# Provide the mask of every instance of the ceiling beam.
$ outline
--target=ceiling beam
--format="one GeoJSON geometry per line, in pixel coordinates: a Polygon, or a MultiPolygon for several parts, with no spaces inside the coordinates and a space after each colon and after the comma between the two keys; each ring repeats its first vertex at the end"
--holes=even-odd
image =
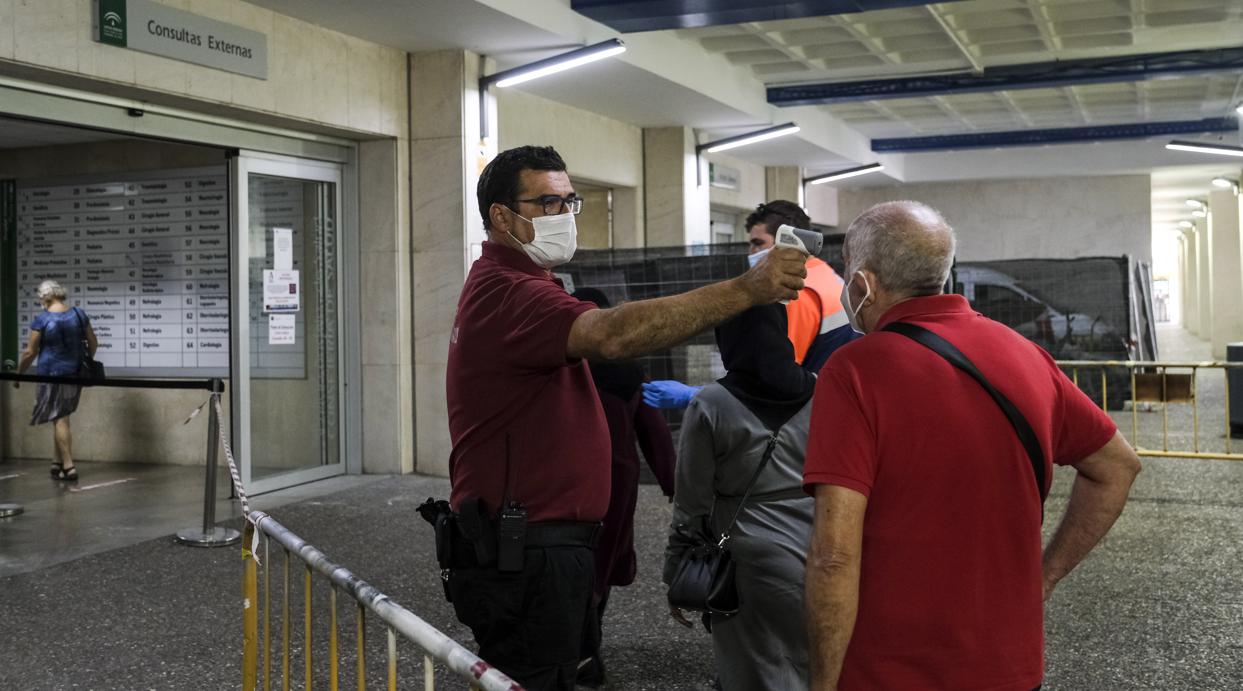
{"type": "Polygon", "coordinates": [[[1081,143],[1125,139],[1141,139],[1176,134],[1187,134],[1233,132],[1239,129],[1239,120],[1234,117],[1189,121],[1148,122],[1129,124],[979,133],[972,133],[903,138],[873,139],[871,147],[875,153],[904,153],[959,149],[1031,146],[1066,143],[1081,143]]]}
{"type": "Polygon", "coordinates": [[[710,26],[793,19],[927,5],[927,0],[571,0],[572,10],[624,33],[693,28],[710,26]]]}
{"type": "Polygon", "coordinates": [[[967,72],[938,75],[924,75],[884,79],[771,87],[767,89],[769,103],[779,106],[816,105],[952,94],[1057,87],[1085,84],[1141,81],[1164,76],[1243,71],[1243,47],[1220,49],[1185,51],[1002,66],[985,69],[981,75],[967,72]]]}

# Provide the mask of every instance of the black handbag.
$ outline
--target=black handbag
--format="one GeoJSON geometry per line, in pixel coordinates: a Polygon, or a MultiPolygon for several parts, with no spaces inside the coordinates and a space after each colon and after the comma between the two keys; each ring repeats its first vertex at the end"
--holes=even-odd
{"type": "Polygon", "coordinates": [[[715,542],[702,538],[710,532],[706,530],[691,534],[680,525],[678,532],[692,544],[683,552],[666,595],[670,605],[679,609],[729,617],[737,614],[741,605],[736,583],[736,566],[726,546],[733,528],[760,474],[768,463],[775,449],[778,435],[775,431],[769,439],[761,460],[752,476],[730,523],[715,542]]]}
{"type": "Polygon", "coordinates": [[[82,342],[82,360],[79,367],[78,376],[83,379],[100,380],[105,379],[105,366],[100,362],[94,359],[90,353],[89,342],[85,326],[80,309],[74,306],[73,311],[77,320],[82,342]]]}
{"type": "Polygon", "coordinates": [[[956,346],[937,334],[921,326],[904,322],[893,322],[880,329],[908,337],[940,355],[951,364],[969,375],[982,386],[999,406],[1014,428],[1031,462],[1042,510],[1042,521],[1044,502],[1047,497],[1045,477],[1045,457],[1037,435],[1019,409],[1003,394],[992,385],[979,370],[956,346]]]}

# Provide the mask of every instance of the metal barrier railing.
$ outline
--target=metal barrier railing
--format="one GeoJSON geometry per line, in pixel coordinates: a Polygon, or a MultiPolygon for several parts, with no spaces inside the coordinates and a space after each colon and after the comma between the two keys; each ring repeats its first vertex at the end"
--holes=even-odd
{"type": "MultiPolygon", "coordinates": [[[[471,684],[471,688],[486,691],[523,691],[520,685],[482,659],[345,568],[330,561],[326,555],[262,511],[252,510],[227,437],[221,428],[219,435],[245,521],[243,541],[243,691],[256,691],[261,681],[263,691],[271,691],[273,684],[271,541],[276,541],[283,552],[281,614],[281,690],[288,691],[293,684],[291,634],[291,563],[296,557],[303,565],[303,690],[315,688],[313,605],[313,577],[316,572],[329,581],[328,688],[332,691],[340,689],[341,677],[337,592],[347,593],[356,603],[355,627],[356,689],[363,691],[367,688],[366,655],[367,612],[371,612],[387,625],[387,690],[394,691],[398,688],[398,635],[423,649],[424,691],[435,689],[435,662],[441,663],[453,674],[471,684]],[[263,597],[259,598],[259,569],[263,570],[263,597]],[[261,643],[259,637],[260,607],[263,623],[261,643]],[[257,557],[262,543],[263,559],[257,557]]],[[[217,415],[223,417],[218,396],[211,401],[217,415]]]]}
{"type": "Polygon", "coordinates": [[[275,541],[283,550],[281,614],[281,689],[288,690],[292,685],[291,624],[291,563],[295,558],[303,564],[303,688],[312,689],[314,680],[313,649],[313,575],[317,573],[328,579],[331,587],[328,599],[328,688],[337,691],[341,684],[340,647],[337,594],[343,591],[356,601],[355,628],[356,688],[362,691],[366,688],[366,612],[374,614],[387,625],[387,689],[397,690],[398,635],[420,646],[425,652],[423,662],[424,688],[430,690],[435,688],[435,661],[441,662],[455,675],[486,691],[521,691],[521,686],[462,646],[348,570],[330,561],[326,555],[261,511],[251,511],[245,527],[244,624],[243,691],[257,690],[261,680],[264,691],[272,689],[272,615],[270,542],[275,541]],[[263,559],[256,561],[251,553],[257,532],[262,534],[263,559]],[[263,570],[261,599],[259,595],[259,570],[263,570]],[[262,617],[262,645],[259,639],[262,617]]]}
{"type": "MultiPolygon", "coordinates": [[[[314,688],[312,575],[317,572],[330,581],[329,608],[328,688],[336,691],[340,684],[340,656],[337,614],[337,592],[345,591],[357,602],[356,645],[357,662],[356,689],[366,690],[366,614],[369,610],[387,625],[387,689],[397,690],[398,635],[418,645],[423,651],[424,689],[435,689],[435,662],[445,665],[450,672],[483,691],[523,691],[521,686],[465,648],[346,569],[330,561],[327,556],[263,512],[252,511],[228,438],[220,421],[224,416],[220,399],[225,386],[221,380],[82,379],[77,377],[53,377],[0,372],[0,381],[156,389],[207,390],[210,398],[191,415],[192,420],[204,406],[209,408],[209,421],[203,527],[177,532],[178,542],[202,546],[220,546],[237,542],[238,532],[215,525],[215,476],[217,447],[223,447],[235,491],[246,521],[243,554],[245,561],[243,581],[244,603],[243,691],[255,691],[261,679],[264,691],[272,690],[271,601],[269,545],[274,539],[284,551],[283,577],[281,689],[288,691],[293,683],[291,672],[291,555],[302,561],[304,569],[303,689],[314,688]],[[258,535],[263,535],[263,599],[258,598],[258,535]],[[263,642],[258,639],[258,607],[263,604],[263,642]],[[262,651],[262,674],[258,666],[262,651]]],[[[0,504],[4,516],[18,515],[23,510],[19,504],[0,504]]]]}
{"type": "MultiPolygon", "coordinates": [[[[1128,440],[1140,456],[1243,461],[1243,453],[1234,451],[1230,410],[1230,371],[1243,368],[1243,362],[1204,361],[1200,362],[1128,361],[1057,361],[1058,366],[1069,373],[1074,383],[1099,402],[1103,410],[1109,411],[1113,400],[1130,403],[1131,433],[1128,440]],[[1221,371],[1224,390],[1222,417],[1224,436],[1223,450],[1207,450],[1201,439],[1200,374],[1203,369],[1221,371]],[[1161,415],[1161,449],[1143,446],[1140,419],[1140,405],[1148,405],[1150,410],[1159,405],[1161,415]],[[1171,442],[1171,404],[1187,406],[1190,410],[1191,448],[1179,448],[1171,442]],[[1110,397],[1110,390],[1118,387],[1117,375],[1122,375],[1129,386],[1122,396],[1110,397]]],[[[1185,410],[1174,423],[1178,427],[1187,422],[1185,410]]],[[[1177,441],[1182,442],[1183,434],[1176,434],[1177,441]]]]}

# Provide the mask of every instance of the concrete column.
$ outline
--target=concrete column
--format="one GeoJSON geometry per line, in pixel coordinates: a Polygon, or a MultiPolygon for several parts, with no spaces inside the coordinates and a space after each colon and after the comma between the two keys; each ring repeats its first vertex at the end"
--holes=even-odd
{"type": "Polygon", "coordinates": [[[1196,260],[1197,252],[1194,233],[1184,231],[1181,235],[1181,255],[1180,260],[1182,269],[1180,293],[1181,315],[1183,327],[1192,333],[1199,333],[1198,288],[1198,277],[1196,273],[1196,260]]]}
{"type": "Polygon", "coordinates": [[[1190,331],[1191,325],[1187,316],[1191,306],[1190,297],[1191,293],[1186,288],[1191,285],[1190,274],[1191,269],[1187,265],[1187,232],[1179,232],[1178,237],[1178,325],[1190,331]]]}
{"type": "Polygon", "coordinates": [[[613,247],[618,248],[634,248],[643,246],[644,225],[643,210],[643,187],[615,187],[613,191],[613,247]]]}
{"type": "Polygon", "coordinates": [[[1199,310],[1199,326],[1198,335],[1203,339],[1211,342],[1213,338],[1213,276],[1211,257],[1212,239],[1211,228],[1206,219],[1196,219],[1197,251],[1197,257],[1198,295],[1197,302],[1199,310]]]}
{"type": "Polygon", "coordinates": [[[691,128],[674,127],[670,128],[648,128],[643,130],[644,161],[645,225],[647,246],[670,246],[708,244],[710,240],[709,192],[706,165],[695,153],[696,139],[691,128]]]}
{"type": "Polygon", "coordinates": [[[801,168],[796,166],[787,166],[773,167],[765,167],[766,197],[767,201],[779,199],[793,201],[806,208],[801,168]]]}
{"type": "Polygon", "coordinates": [[[804,207],[815,224],[834,227],[844,232],[846,228],[853,218],[840,219],[838,207],[838,189],[829,184],[807,186],[804,207]]]}
{"type": "Polygon", "coordinates": [[[460,292],[471,262],[478,256],[484,236],[475,190],[479,174],[495,151],[495,103],[490,105],[492,137],[487,143],[480,138],[478,79],[482,63],[479,56],[460,49],[410,54],[411,208],[411,245],[413,270],[414,384],[416,451],[415,466],[419,472],[447,475],[451,445],[448,431],[445,379],[449,338],[460,292]]]}
{"type": "Polygon", "coordinates": [[[362,466],[365,473],[409,473],[414,469],[413,348],[411,321],[411,284],[409,216],[405,192],[408,185],[406,143],[405,138],[364,141],[359,146],[360,287],[362,303],[367,307],[361,312],[362,430],[362,466]]]}
{"type": "Polygon", "coordinates": [[[1209,222],[1211,242],[1210,253],[1212,265],[1213,322],[1212,351],[1215,358],[1225,359],[1227,343],[1243,340],[1243,257],[1240,240],[1240,208],[1238,199],[1232,190],[1215,189],[1209,193],[1209,222]]]}

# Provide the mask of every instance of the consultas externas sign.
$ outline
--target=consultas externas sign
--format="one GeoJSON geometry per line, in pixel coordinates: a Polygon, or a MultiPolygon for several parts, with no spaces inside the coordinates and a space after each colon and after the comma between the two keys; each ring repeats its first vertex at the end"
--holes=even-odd
{"type": "Polygon", "coordinates": [[[95,40],[102,43],[135,50],[262,79],[267,78],[267,38],[265,34],[211,19],[148,0],[94,0],[93,25],[95,40]]]}

